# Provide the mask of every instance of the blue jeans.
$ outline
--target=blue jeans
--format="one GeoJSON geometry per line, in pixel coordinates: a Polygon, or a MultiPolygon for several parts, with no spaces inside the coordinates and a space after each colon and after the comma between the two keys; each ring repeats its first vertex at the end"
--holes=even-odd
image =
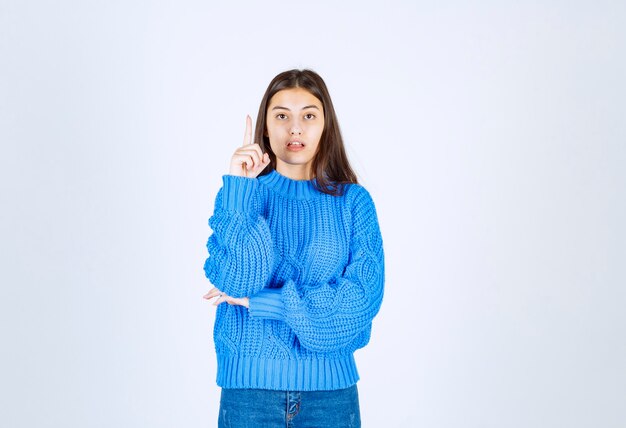
{"type": "Polygon", "coordinates": [[[345,389],[324,391],[280,391],[257,389],[238,389],[222,388],[218,424],[218,428],[271,428],[276,427],[285,428],[344,428],[361,428],[357,384],[345,389]]]}

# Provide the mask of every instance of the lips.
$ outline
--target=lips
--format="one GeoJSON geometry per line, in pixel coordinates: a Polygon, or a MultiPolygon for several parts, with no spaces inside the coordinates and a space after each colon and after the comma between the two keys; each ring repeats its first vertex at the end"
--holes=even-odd
{"type": "Polygon", "coordinates": [[[291,152],[297,151],[304,150],[305,145],[306,144],[299,140],[292,140],[287,143],[286,148],[289,151],[293,151],[291,152]]]}

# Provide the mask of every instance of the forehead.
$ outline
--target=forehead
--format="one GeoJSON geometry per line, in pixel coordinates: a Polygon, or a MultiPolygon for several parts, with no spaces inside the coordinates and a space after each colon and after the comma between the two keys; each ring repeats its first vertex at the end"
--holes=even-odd
{"type": "Polygon", "coordinates": [[[269,108],[276,106],[282,106],[294,110],[298,110],[305,106],[313,105],[317,106],[320,110],[323,108],[322,102],[316,97],[304,88],[292,88],[279,91],[271,97],[268,107],[269,108]]]}

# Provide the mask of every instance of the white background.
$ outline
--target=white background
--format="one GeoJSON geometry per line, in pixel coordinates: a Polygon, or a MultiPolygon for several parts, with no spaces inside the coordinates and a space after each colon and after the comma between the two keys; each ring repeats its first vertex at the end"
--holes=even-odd
{"type": "Polygon", "coordinates": [[[364,427],[497,428],[626,426],[626,235],[625,231],[626,135],[626,8],[621,1],[344,2],[78,1],[0,1],[0,282],[0,426],[9,427],[215,427],[219,397],[212,334],[214,308],[200,297],[211,287],[203,272],[213,202],[232,152],[242,141],[246,113],[255,117],[262,94],[273,76],[290,68],[312,68],[323,76],[331,92],[352,162],[376,202],[385,245],[387,276],[384,304],[374,323],[371,344],[356,353],[361,379],[359,387],[364,427]]]}

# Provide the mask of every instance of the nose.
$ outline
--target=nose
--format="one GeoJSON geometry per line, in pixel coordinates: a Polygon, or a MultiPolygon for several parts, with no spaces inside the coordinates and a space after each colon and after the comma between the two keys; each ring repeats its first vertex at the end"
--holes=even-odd
{"type": "Polygon", "coordinates": [[[291,127],[290,134],[293,135],[301,135],[302,131],[302,130],[298,123],[294,122],[291,127]]]}

